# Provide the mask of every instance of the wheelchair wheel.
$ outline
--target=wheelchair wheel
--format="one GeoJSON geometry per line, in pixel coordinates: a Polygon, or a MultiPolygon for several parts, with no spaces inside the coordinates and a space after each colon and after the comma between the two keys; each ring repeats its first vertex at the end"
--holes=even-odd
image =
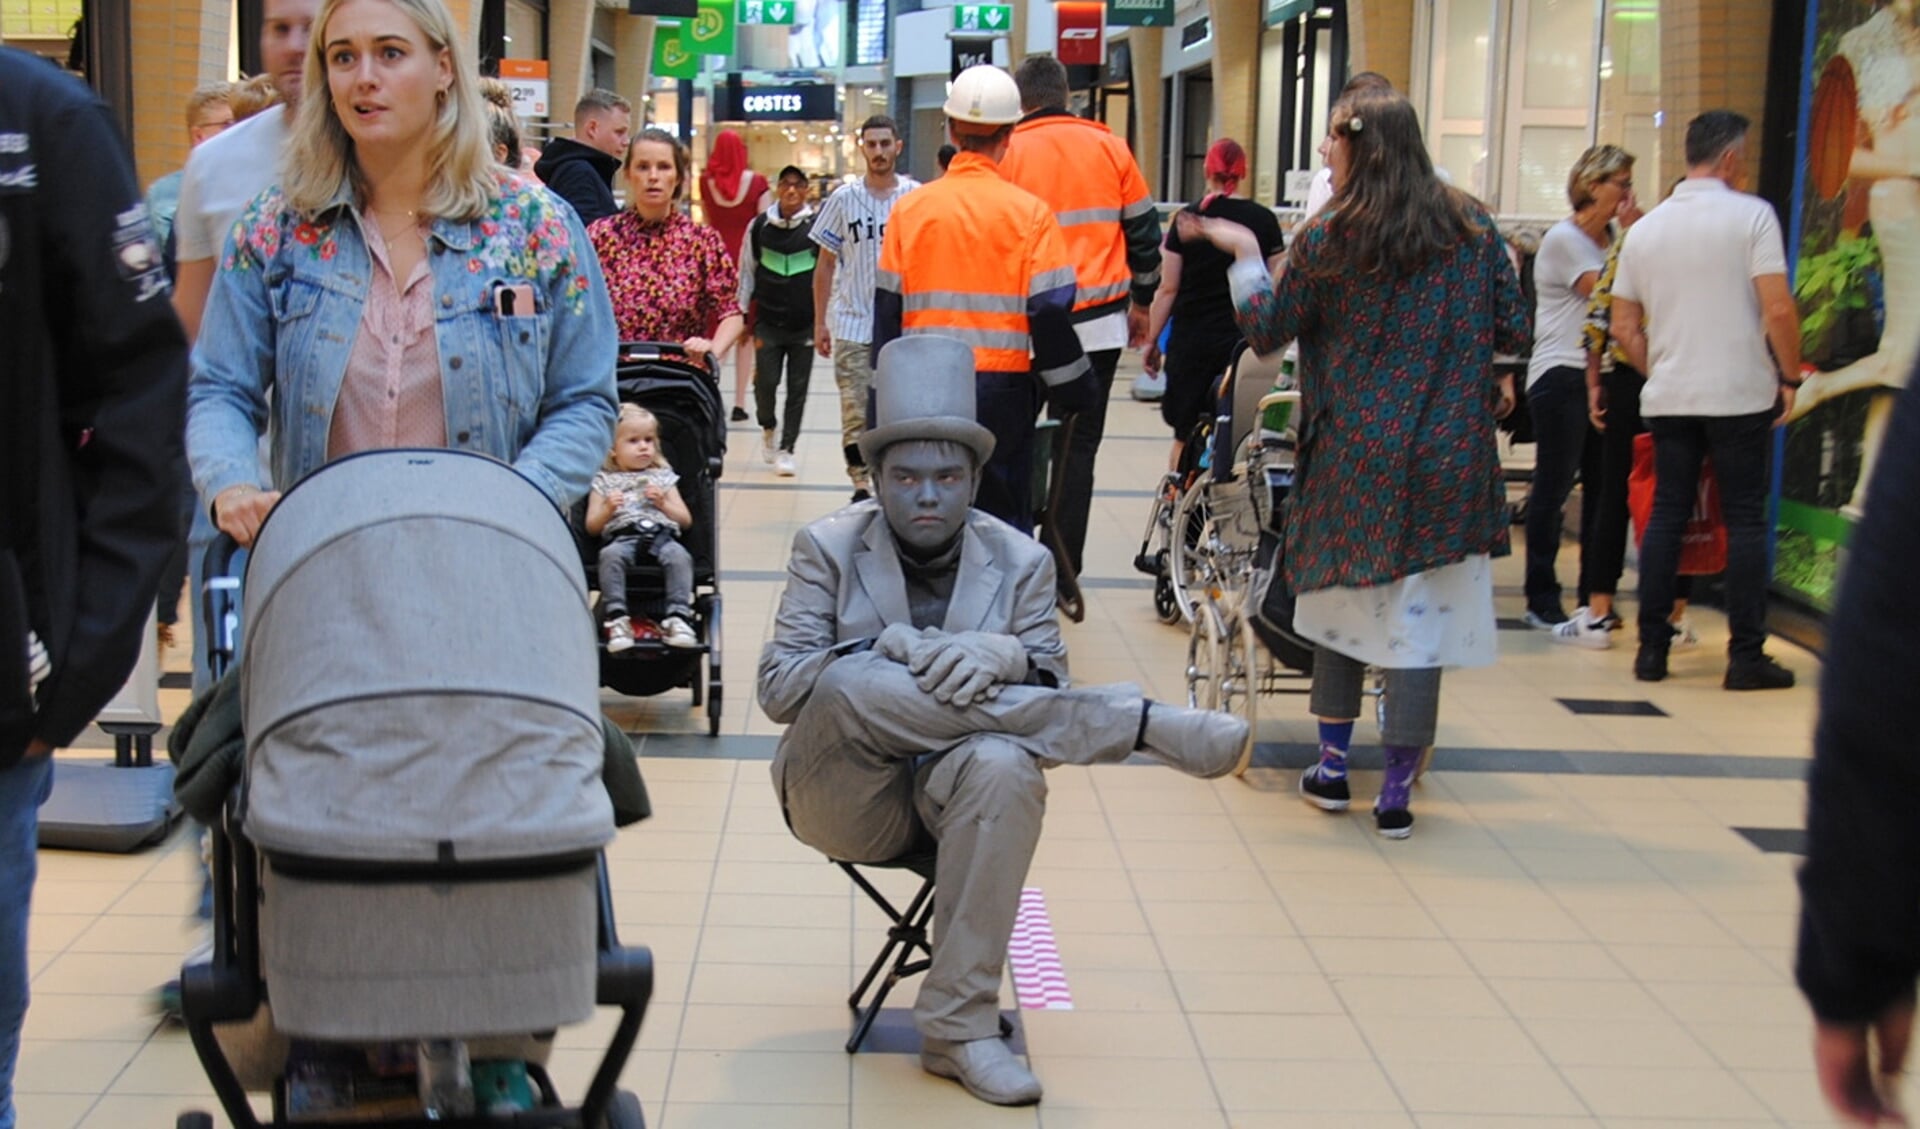
{"type": "Polygon", "coordinates": [[[1227,661],[1224,644],[1224,629],[1218,609],[1210,599],[1193,608],[1186,670],[1188,706],[1207,710],[1220,708],[1220,693],[1221,677],[1227,661]]]}
{"type": "Polygon", "coordinates": [[[1206,478],[1197,479],[1182,495],[1175,509],[1169,541],[1167,571],[1175,606],[1182,617],[1190,623],[1195,622],[1196,602],[1205,594],[1207,562],[1205,545],[1209,507],[1206,478]]]}
{"type": "Polygon", "coordinates": [[[1163,550],[1160,555],[1163,561],[1161,570],[1155,577],[1153,593],[1153,602],[1156,613],[1161,622],[1170,625],[1180,623],[1182,616],[1165,562],[1166,554],[1163,550]]]}
{"type": "Polygon", "coordinates": [[[1230,637],[1223,640],[1221,649],[1227,657],[1228,672],[1221,680],[1219,694],[1221,708],[1244,719],[1248,726],[1248,734],[1233,772],[1236,777],[1242,777],[1249,769],[1258,734],[1258,702],[1262,681],[1260,664],[1264,650],[1255,635],[1250,624],[1242,617],[1236,617],[1230,628],[1230,637]]]}

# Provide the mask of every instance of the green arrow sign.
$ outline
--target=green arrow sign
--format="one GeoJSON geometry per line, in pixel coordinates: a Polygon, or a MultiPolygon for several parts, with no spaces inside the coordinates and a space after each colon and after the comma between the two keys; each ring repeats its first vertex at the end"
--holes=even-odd
{"type": "Polygon", "coordinates": [[[739,24],[746,25],[791,26],[794,22],[796,6],[793,0],[739,0],[737,12],[739,24]]]}
{"type": "Polygon", "coordinates": [[[656,76],[683,79],[697,78],[700,68],[699,57],[687,47],[682,37],[685,30],[684,25],[674,26],[663,26],[656,28],[654,51],[653,72],[656,76]]]}
{"type": "Polygon", "coordinates": [[[1010,34],[1012,23],[1012,8],[1010,4],[990,4],[956,4],[953,9],[954,17],[953,30],[976,35],[1010,34]]]}

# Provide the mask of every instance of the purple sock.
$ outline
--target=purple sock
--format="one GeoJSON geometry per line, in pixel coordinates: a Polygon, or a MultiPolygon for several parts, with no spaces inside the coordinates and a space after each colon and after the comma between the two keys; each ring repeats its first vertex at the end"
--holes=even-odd
{"type": "Polygon", "coordinates": [[[1319,767],[1322,778],[1343,779],[1346,774],[1346,759],[1355,725],[1354,721],[1338,722],[1319,721],[1319,767]]]}
{"type": "Polygon", "coordinates": [[[1385,811],[1404,810],[1409,807],[1411,788],[1423,750],[1416,746],[1384,746],[1386,770],[1375,810],[1385,811]]]}

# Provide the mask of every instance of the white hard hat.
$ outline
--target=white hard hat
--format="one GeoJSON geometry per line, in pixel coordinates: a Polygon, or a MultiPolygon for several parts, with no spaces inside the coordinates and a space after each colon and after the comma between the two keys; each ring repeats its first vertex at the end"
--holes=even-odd
{"type": "Polygon", "coordinates": [[[995,66],[982,64],[965,68],[952,83],[942,112],[954,122],[994,127],[1016,123],[1023,117],[1019,91],[1014,79],[1005,71],[995,66]]]}

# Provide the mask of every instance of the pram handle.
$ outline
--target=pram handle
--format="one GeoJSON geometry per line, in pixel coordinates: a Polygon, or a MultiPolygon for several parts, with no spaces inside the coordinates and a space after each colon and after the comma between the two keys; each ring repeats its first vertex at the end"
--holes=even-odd
{"type": "Polygon", "coordinates": [[[203,645],[212,677],[217,681],[231,665],[237,652],[240,578],[233,568],[242,551],[241,546],[231,535],[223,531],[217,531],[203,558],[201,604],[203,645]]]}
{"type": "Polygon", "coordinates": [[[1263,412],[1276,405],[1299,403],[1303,397],[1302,391],[1296,389],[1271,392],[1263,396],[1258,403],[1259,410],[1263,412]]]}

